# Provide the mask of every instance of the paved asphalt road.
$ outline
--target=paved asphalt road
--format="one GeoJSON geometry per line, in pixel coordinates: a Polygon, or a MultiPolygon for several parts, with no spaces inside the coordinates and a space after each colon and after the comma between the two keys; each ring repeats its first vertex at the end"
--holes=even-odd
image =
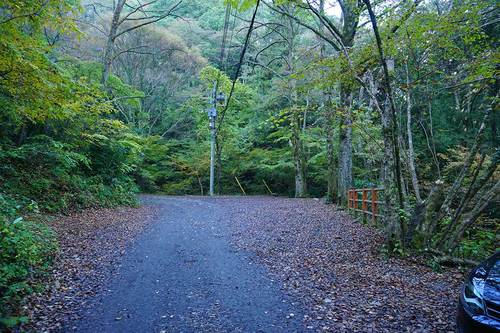
{"type": "Polygon", "coordinates": [[[278,284],[267,276],[264,268],[252,261],[251,254],[237,251],[230,245],[229,215],[217,200],[187,197],[145,197],[145,202],[160,207],[160,218],[140,235],[123,257],[117,272],[106,287],[107,291],[97,295],[91,302],[92,306],[84,311],[82,320],[75,324],[77,332],[279,332],[303,332],[302,319],[303,315],[298,305],[282,293],[278,284]]]}

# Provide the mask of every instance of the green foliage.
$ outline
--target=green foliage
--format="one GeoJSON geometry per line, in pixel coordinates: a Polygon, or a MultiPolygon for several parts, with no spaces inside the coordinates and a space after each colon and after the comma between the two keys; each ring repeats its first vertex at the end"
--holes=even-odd
{"type": "Polygon", "coordinates": [[[254,0],[224,0],[226,4],[228,4],[240,11],[244,11],[247,10],[256,4],[256,1],[254,0]]]}
{"type": "Polygon", "coordinates": [[[208,167],[208,156],[207,151],[208,145],[205,144],[201,145],[192,140],[186,140],[182,142],[175,140],[168,141],[164,140],[159,137],[151,137],[141,140],[142,151],[141,154],[141,168],[137,170],[135,176],[136,180],[142,191],[147,192],[158,192],[177,195],[182,194],[201,194],[208,181],[207,175],[208,167]]]}
{"type": "Polygon", "coordinates": [[[2,6],[2,17],[5,21],[0,27],[0,74],[0,107],[3,111],[0,119],[2,123],[7,120],[3,116],[7,114],[12,125],[18,125],[27,120],[33,122],[42,121],[46,119],[66,119],[74,110],[74,105],[66,103],[67,97],[73,94],[72,88],[78,88],[77,84],[73,85],[57,70],[57,66],[50,60],[50,51],[42,37],[42,30],[46,29],[60,33],[70,32],[76,29],[74,23],[58,13],[66,12],[70,13],[75,10],[72,2],[61,0],[48,2],[32,0],[30,1],[14,1],[2,6]]]}
{"type": "Polygon", "coordinates": [[[17,215],[20,209],[36,212],[36,205],[30,205],[23,207],[12,197],[0,192],[0,311],[0,329],[9,328],[26,321],[26,317],[20,316],[19,306],[24,296],[32,292],[37,278],[48,272],[52,260],[57,250],[57,245],[54,234],[45,225],[25,220],[17,215]]]}
{"type": "Polygon", "coordinates": [[[391,256],[395,256],[404,257],[409,255],[409,254],[402,244],[399,241],[395,240],[388,243],[383,244],[380,250],[381,254],[387,257],[391,256]]]}
{"type": "MultiPolygon", "coordinates": [[[[17,18],[0,25],[0,32],[4,38],[0,42],[0,110],[2,108],[0,130],[0,179],[3,191],[22,200],[32,200],[38,203],[40,209],[51,212],[102,205],[130,204],[134,202],[135,185],[128,175],[134,168],[139,149],[132,143],[130,130],[117,120],[108,119],[116,112],[113,104],[103,92],[99,84],[101,68],[94,63],[82,63],[70,58],[60,64],[52,61],[52,50],[44,41],[42,32],[54,31],[61,34],[71,32],[76,29],[69,16],[75,8],[75,3],[68,1],[32,2],[8,5],[2,14],[17,18]],[[21,14],[31,15],[33,8],[41,8],[33,20],[21,14]]],[[[124,84],[116,76],[110,76],[110,83],[118,96],[142,93],[124,84]]],[[[127,100],[123,105],[130,108],[139,108],[137,101],[127,100]]]]}
{"type": "Polygon", "coordinates": [[[4,144],[0,146],[0,179],[3,184],[3,190],[18,197],[36,201],[41,209],[51,212],[94,206],[112,206],[120,204],[134,204],[135,186],[132,179],[126,175],[134,168],[133,159],[137,153],[135,147],[126,147],[126,141],[116,138],[109,138],[100,134],[97,140],[95,135],[84,135],[78,143],[67,143],[56,141],[48,136],[40,135],[29,138],[26,143],[18,147],[4,144]]]}
{"type": "MultiPolygon", "coordinates": [[[[217,82],[218,91],[223,92],[228,97],[232,86],[232,82],[228,75],[213,66],[205,66],[200,72],[200,78],[207,91],[212,91],[214,82],[217,82]]],[[[230,103],[229,108],[238,111],[242,111],[250,106],[250,103],[254,97],[255,92],[250,86],[242,83],[238,80],[235,84],[232,98],[230,103]]]]}
{"type": "Polygon", "coordinates": [[[481,260],[498,250],[498,240],[499,228],[494,219],[484,219],[475,226],[467,231],[457,251],[458,256],[466,258],[471,258],[481,260]]]}
{"type": "MultiPolygon", "coordinates": [[[[47,272],[57,249],[54,233],[43,224],[34,222],[34,215],[47,212],[51,213],[98,206],[135,205],[137,188],[131,175],[138,165],[141,148],[137,143],[137,136],[118,119],[116,106],[99,83],[101,66],[65,57],[65,61],[57,62],[57,55],[44,36],[52,34],[78,34],[71,16],[79,9],[74,1],[31,1],[3,2],[0,17],[0,154],[0,330],[14,326],[26,320],[19,308],[24,296],[32,292],[38,278],[47,272]]],[[[109,81],[116,100],[125,95],[145,96],[141,91],[123,83],[117,76],[111,76],[109,81]]],[[[141,108],[137,99],[126,99],[120,104],[123,112],[141,108]]]]}

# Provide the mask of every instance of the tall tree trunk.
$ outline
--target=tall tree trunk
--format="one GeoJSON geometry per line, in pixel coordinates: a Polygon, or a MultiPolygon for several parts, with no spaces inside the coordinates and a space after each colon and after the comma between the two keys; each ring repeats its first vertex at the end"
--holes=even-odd
{"type": "Polygon", "coordinates": [[[338,162],[335,157],[335,133],[333,125],[335,115],[335,111],[332,107],[331,102],[326,105],[327,110],[326,115],[327,125],[326,123],[327,131],[327,156],[328,160],[327,171],[327,193],[326,197],[327,203],[337,202],[338,198],[337,183],[337,168],[338,162]]]}
{"type": "MultiPolygon", "coordinates": [[[[297,106],[298,105],[297,86],[296,79],[292,76],[295,72],[295,64],[296,60],[295,51],[295,41],[296,33],[294,27],[295,22],[289,17],[287,17],[287,32],[287,59],[288,91],[289,95],[288,95],[290,111],[291,132],[291,141],[293,153],[295,180],[295,197],[307,197],[306,174],[307,164],[305,158],[304,146],[301,135],[302,124],[300,120],[301,113],[297,106]]],[[[289,5],[286,10],[288,10],[291,14],[294,10],[294,5],[289,5]]]]}
{"type": "Polygon", "coordinates": [[[394,158],[395,161],[394,166],[396,175],[396,185],[398,202],[400,208],[404,208],[403,201],[403,197],[401,181],[401,163],[399,147],[395,138],[398,132],[398,125],[396,116],[397,114],[391,85],[389,72],[383,49],[382,40],[378,28],[376,17],[373,11],[370,0],[363,0],[367,7],[369,15],[376,41],[377,49],[379,54],[379,58],[383,71],[383,84],[386,95],[387,96],[388,106],[391,113],[390,117],[391,119],[393,142],[394,158]]]}
{"type": "Polygon", "coordinates": [[[338,202],[343,205],[347,205],[347,192],[352,185],[352,117],[351,100],[352,96],[350,91],[345,91],[345,88],[341,87],[341,97],[343,112],[343,116],[340,123],[339,132],[339,157],[338,161],[339,165],[338,170],[338,202]]]}
{"type": "Polygon", "coordinates": [[[103,65],[103,70],[101,79],[101,83],[106,87],[108,79],[111,72],[111,68],[113,59],[113,52],[116,35],[120,20],[120,16],[126,1],[127,0],[118,0],[114,9],[111,23],[109,32],[107,38],[106,45],[104,50],[103,65]]]}
{"type": "MultiPolygon", "coordinates": [[[[403,169],[403,166],[407,166],[407,169],[409,169],[408,164],[408,156],[405,149],[405,141],[403,137],[403,134],[400,128],[401,127],[398,127],[397,138],[398,148],[400,152],[402,167],[403,169]]],[[[406,198],[409,191],[408,184],[411,183],[411,180],[407,181],[406,176],[410,176],[408,175],[407,175],[403,172],[401,172],[400,177],[403,198],[406,198]]],[[[406,208],[406,199],[404,202],[406,208]]]]}
{"type": "Polygon", "coordinates": [[[389,101],[386,101],[382,110],[381,118],[382,120],[382,133],[384,141],[383,166],[384,202],[384,221],[387,239],[392,246],[394,242],[402,241],[405,231],[402,226],[398,214],[398,207],[397,202],[393,199],[398,197],[397,189],[395,185],[399,176],[395,171],[396,158],[394,154],[394,145],[397,145],[393,131],[392,124],[392,119],[393,115],[388,105],[389,101]]]}
{"type": "Polygon", "coordinates": [[[298,198],[307,197],[306,174],[306,166],[304,156],[304,149],[301,137],[301,129],[300,112],[297,110],[291,110],[292,114],[292,145],[294,161],[295,177],[295,197],[298,198]]]}
{"type": "MultiPolygon", "coordinates": [[[[353,149],[352,144],[352,91],[347,85],[341,82],[339,87],[340,93],[340,105],[344,111],[343,119],[341,119],[339,131],[339,140],[338,179],[338,202],[343,205],[347,205],[347,191],[352,185],[352,153],[353,149]]],[[[342,12],[342,34],[341,39],[343,44],[347,51],[353,46],[355,36],[359,19],[359,12],[358,1],[350,0],[339,1],[342,12]]]]}
{"type": "Polygon", "coordinates": [[[382,40],[378,28],[376,17],[373,11],[370,0],[363,0],[367,8],[375,37],[380,62],[383,72],[383,85],[386,97],[386,103],[383,112],[383,116],[384,156],[386,167],[392,170],[386,170],[385,181],[385,195],[386,209],[388,210],[385,215],[389,238],[393,241],[398,242],[404,247],[404,236],[407,231],[407,225],[404,219],[398,217],[396,207],[400,209],[404,209],[404,203],[401,179],[401,165],[400,152],[397,137],[398,129],[397,114],[391,85],[389,72],[383,49],[382,40]],[[397,198],[397,206],[392,202],[397,198]],[[390,152],[388,145],[392,145],[390,152]]]}
{"type": "Polygon", "coordinates": [[[290,111],[291,113],[290,117],[292,134],[291,139],[293,154],[295,174],[295,198],[307,197],[306,172],[307,165],[305,159],[305,154],[303,142],[301,135],[302,132],[301,111],[295,106],[297,102],[297,96],[295,84],[295,79],[290,79],[290,90],[291,94],[290,96],[292,103],[290,111]]]}
{"type": "Polygon", "coordinates": [[[407,102],[407,127],[408,149],[408,164],[412,183],[417,203],[417,205],[420,205],[422,201],[420,194],[420,190],[418,180],[415,164],[415,156],[413,143],[412,126],[411,108],[412,110],[411,93],[410,81],[408,65],[406,62],[405,66],[406,72],[407,90],[407,94],[406,98],[407,102]]]}
{"type": "MultiPolygon", "coordinates": [[[[325,119],[326,139],[327,161],[327,183],[326,202],[329,203],[337,202],[338,199],[337,182],[338,161],[335,157],[335,132],[334,127],[335,111],[331,102],[331,93],[330,89],[322,92],[322,99],[325,119]]],[[[320,59],[326,58],[326,44],[323,38],[318,37],[318,41],[320,45],[320,59]]],[[[321,15],[325,15],[325,0],[320,0],[318,8],[321,15]]],[[[323,34],[325,29],[322,23],[318,21],[318,28],[323,34]]]]}

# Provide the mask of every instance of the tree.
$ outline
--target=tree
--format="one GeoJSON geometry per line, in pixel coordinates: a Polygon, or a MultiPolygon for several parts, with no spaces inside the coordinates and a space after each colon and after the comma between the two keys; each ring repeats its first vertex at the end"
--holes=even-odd
{"type": "Polygon", "coordinates": [[[168,9],[156,9],[155,5],[159,0],[150,1],[142,4],[133,4],[127,3],[127,0],[119,0],[114,4],[112,17],[107,34],[107,40],[104,49],[103,60],[103,70],[101,82],[106,87],[111,70],[112,63],[115,57],[114,50],[114,46],[117,39],[121,36],[136,29],[152,24],[171,16],[175,16],[175,11],[182,2],[182,0],[177,2],[168,9]],[[126,6],[127,11],[122,17],[122,12],[126,6]]]}
{"type": "Polygon", "coordinates": [[[208,63],[199,53],[198,49],[188,47],[180,37],[169,32],[166,28],[156,27],[146,27],[130,32],[116,43],[115,72],[127,83],[136,87],[146,95],[139,100],[141,104],[137,115],[124,119],[140,132],[148,135],[173,136],[184,124],[185,116],[168,114],[179,107],[192,95],[198,93],[199,89],[197,82],[198,72],[208,63]]]}
{"type": "Polygon", "coordinates": [[[260,28],[264,27],[263,36],[270,37],[275,40],[269,45],[264,44],[259,50],[257,42],[254,47],[253,54],[248,62],[252,66],[258,66],[276,75],[274,83],[278,92],[270,102],[279,109],[279,115],[275,115],[275,125],[285,125],[290,133],[287,137],[292,151],[295,181],[295,197],[307,197],[307,157],[305,152],[304,137],[307,109],[310,105],[303,105],[304,98],[300,94],[298,85],[301,84],[299,78],[299,68],[303,65],[304,49],[301,50],[300,40],[303,30],[291,17],[296,16],[297,7],[293,4],[280,5],[279,10],[287,13],[287,15],[279,15],[276,19],[271,16],[264,22],[259,22],[260,28]]]}
{"type": "MultiPolygon", "coordinates": [[[[278,8],[269,4],[270,8],[287,16],[301,25],[309,29],[326,42],[337,52],[343,51],[337,56],[342,57],[349,57],[349,53],[354,43],[354,39],[357,30],[361,8],[359,1],[349,0],[338,1],[342,12],[342,18],[341,23],[338,23],[324,13],[323,2],[318,5],[312,1],[301,2],[299,6],[308,12],[316,21],[317,28],[293,15],[289,15],[278,8]],[[326,33],[321,30],[325,29],[326,33]]],[[[347,203],[347,191],[352,185],[352,115],[351,111],[352,103],[352,92],[349,84],[341,81],[338,84],[338,90],[340,98],[339,106],[342,113],[342,120],[339,130],[339,144],[338,177],[336,181],[331,175],[328,179],[330,192],[333,188],[337,188],[338,201],[342,204],[347,203]]],[[[331,162],[329,168],[333,167],[331,162]]],[[[329,169],[330,174],[334,173],[329,169]]],[[[332,152],[328,153],[333,156],[332,152]]]]}

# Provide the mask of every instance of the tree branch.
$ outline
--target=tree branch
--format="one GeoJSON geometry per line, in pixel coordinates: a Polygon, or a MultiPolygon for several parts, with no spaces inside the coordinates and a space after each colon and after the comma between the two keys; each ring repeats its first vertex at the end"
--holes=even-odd
{"type": "Polygon", "coordinates": [[[172,7],[162,15],[159,16],[153,19],[146,22],[127,28],[121,32],[117,32],[112,38],[114,40],[120,36],[128,32],[139,28],[159,21],[169,16],[173,16],[173,13],[182,2],[182,0],[180,0],[172,7]]]}

